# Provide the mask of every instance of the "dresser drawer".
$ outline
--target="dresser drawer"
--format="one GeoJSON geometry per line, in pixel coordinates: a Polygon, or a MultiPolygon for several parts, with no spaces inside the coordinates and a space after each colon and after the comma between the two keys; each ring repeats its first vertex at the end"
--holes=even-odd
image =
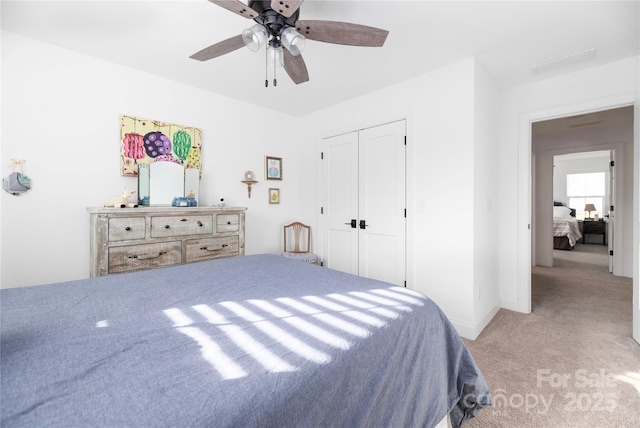
{"type": "Polygon", "coordinates": [[[128,217],[126,218],[110,218],[108,221],[108,241],[117,241],[141,239],[145,238],[145,217],[128,217]]]}
{"type": "Polygon", "coordinates": [[[235,236],[222,237],[187,240],[186,243],[186,261],[187,263],[215,258],[218,257],[234,256],[239,254],[239,238],[236,234],[235,236]]]}
{"type": "Polygon", "coordinates": [[[604,234],[606,230],[607,223],[603,221],[598,221],[593,220],[589,221],[583,221],[583,234],[604,234]]]}
{"type": "Polygon", "coordinates": [[[213,231],[213,215],[203,215],[199,216],[193,215],[185,216],[155,216],[151,218],[151,237],[155,238],[170,237],[184,235],[211,234],[213,231]]]}
{"type": "Polygon", "coordinates": [[[218,214],[216,217],[216,232],[220,233],[225,232],[235,232],[239,230],[240,220],[240,216],[237,214],[218,214]]]}
{"type": "Polygon", "coordinates": [[[117,273],[181,264],[182,259],[182,245],[181,241],[168,242],[148,244],[132,245],[112,247],[108,248],[108,274],[117,273]]]}

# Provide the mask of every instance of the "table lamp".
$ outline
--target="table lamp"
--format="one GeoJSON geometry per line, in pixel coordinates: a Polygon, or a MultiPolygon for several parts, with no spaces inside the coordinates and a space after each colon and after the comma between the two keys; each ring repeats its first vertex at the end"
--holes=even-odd
{"type": "Polygon", "coordinates": [[[585,218],[587,219],[591,219],[591,213],[592,211],[596,211],[596,207],[594,206],[595,205],[590,203],[585,205],[584,211],[589,213],[588,217],[585,218]]]}

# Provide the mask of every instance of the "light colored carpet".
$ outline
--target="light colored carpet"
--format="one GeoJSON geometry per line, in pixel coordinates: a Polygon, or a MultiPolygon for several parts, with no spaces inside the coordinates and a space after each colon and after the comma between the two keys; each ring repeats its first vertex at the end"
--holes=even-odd
{"type": "Polygon", "coordinates": [[[608,258],[605,245],[579,244],[574,251],[554,251],[554,268],[532,267],[532,313],[528,315],[501,309],[476,341],[465,341],[492,390],[495,405],[480,412],[479,416],[465,424],[465,428],[486,427],[626,427],[633,428],[640,427],[640,345],[632,339],[632,279],[613,276],[608,273],[608,258]]]}

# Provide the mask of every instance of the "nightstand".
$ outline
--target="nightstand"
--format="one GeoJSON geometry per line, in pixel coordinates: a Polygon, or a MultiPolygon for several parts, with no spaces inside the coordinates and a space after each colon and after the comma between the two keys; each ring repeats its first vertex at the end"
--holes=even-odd
{"type": "Polygon", "coordinates": [[[606,237],[607,223],[603,221],[585,220],[583,223],[583,232],[582,230],[583,238],[583,242],[586,243],[586,235],[590,234],[593,235],[602,235],[602,245],[606,245],[606,237]]]}

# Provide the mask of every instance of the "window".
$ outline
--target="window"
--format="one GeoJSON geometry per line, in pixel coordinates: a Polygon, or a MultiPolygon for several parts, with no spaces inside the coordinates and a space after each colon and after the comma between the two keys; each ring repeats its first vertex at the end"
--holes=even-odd
{"type": "Polygon", "coordinates": [[[569,206],[576,209],[576,219],[583,220],[590,215],[592,219],[597,214],[601,219],[603,215],[605,192],[605,172],[599,172],[595,173],[567,174],[567,194],[569,202],[569,206]],[[585,212],[584,209],[587,204],[592,204],[596,207],[596,211],[589,212],[585,212]]]}

